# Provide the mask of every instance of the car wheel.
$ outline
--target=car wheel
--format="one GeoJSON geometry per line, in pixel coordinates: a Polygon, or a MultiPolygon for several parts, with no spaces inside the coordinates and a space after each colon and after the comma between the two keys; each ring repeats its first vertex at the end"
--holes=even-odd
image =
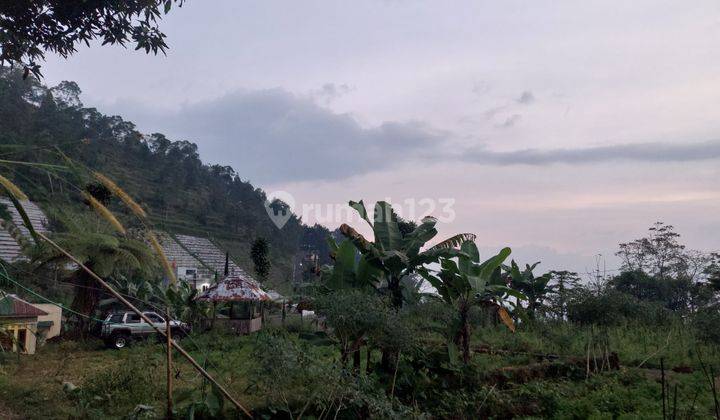
{"type": "Polygon", "coordinates": [[[130,342],[130,338],[128,335],[124,334],[119,334],[114,336],[113,336],[111,340],[112,347],[119,350],[128,346],[129,346],[130,342]]]}
{"type": "Polygon", "coordinates": [[[171,329],[171,332],[173,339],[181,339],[186,337],[187,335],[186,331],[184,329],[180,328],[175,328],[171,329]]]}

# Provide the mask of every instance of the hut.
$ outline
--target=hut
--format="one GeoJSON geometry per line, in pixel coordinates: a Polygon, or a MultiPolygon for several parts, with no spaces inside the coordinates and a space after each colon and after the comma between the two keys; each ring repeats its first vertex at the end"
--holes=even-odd
{"type": "Polygon", "coordinates": [[[39,329],[43,326],[38,325],[38,318],[49,314],[15,295],[8,294],[0,297],[0,351],[12,351],[27,354],[34,354],[36,349],[37,339],[39,329]]]}
{"type": "Polygon", "coordinates": [[[270,295],[262,289],[256,281],[248,276],[234,274],[228,276],[202,293],[198,298],[199,301],[212,302],[215,309],[219,303],[225,306],[223,316],[218,318],[214,309],[213,322],[222,325],[239,334],[247,334],[262,329],[262,303],[272,300],[270,295]]]}

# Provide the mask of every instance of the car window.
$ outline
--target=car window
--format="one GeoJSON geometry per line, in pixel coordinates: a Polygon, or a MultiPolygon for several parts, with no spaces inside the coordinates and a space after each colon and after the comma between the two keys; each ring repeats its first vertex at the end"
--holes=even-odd
{"type": "Polygon", "coordinates": [[[110,317],[109,322],[112,323],[122,323],[123,318],[123,314],[114,314],[110,317]]]}
{"type": "Polygon", "coordinates": [[[140,317],[137,314],[133,313],[128,313],[126,319],[126,323],[140,323],[141,321],[140,317]]]}
{"type": "Polygon", "coordinates": [[[165,322],[162,318],[155,314],[151,313],[146,313],[148,314],[144,314],[154,323],[163,323],[165,322]]]}

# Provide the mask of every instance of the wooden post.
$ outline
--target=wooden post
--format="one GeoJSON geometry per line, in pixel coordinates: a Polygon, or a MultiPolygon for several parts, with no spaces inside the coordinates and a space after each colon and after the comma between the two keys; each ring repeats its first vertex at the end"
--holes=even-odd
{"type": "Polygon", "coordinates": [[[663,420],[667,419],[666,408],[666,392],[665,394],[666,386],[665,375],[664,362],[664,358],[660,357],[661,373],[661,388],[662,410],[662,416],[663,420]]]}
{"type": "Polygon", "coordinates": [[[286,302],[283,298],[281,313],[281,323],[283,327],[285,326],[286,314],[286,302]]]}
{"type": "Polygon", "coordinates": [[[173,386],[172,379],[173,381],[172,368],[172,339],[171,334],[170,315],[170,311],[169,306],[166,311],[166,321],[167,355],[167,415],[166,415],[169,420],[173,418],[173,399],[172,395],[173,391],[173,386]]]}
{"type": "MultiPolygon", "coordinates": [[[[41,238],[58,250],[76,264],[87,273],[112,295],[141,318],[141,319],[147,323],[158,333],[165,337],[167,336],[163,330],[154,324],[150,319],[106,282],[71,254],[46,236],[41,232],[36,232],[37,236],[41,238]]],[[[250,412],[245,408],[218,382],[185,350],[177,342],[171,341],[171,345],[204,377],[215,385],[220,392],[240,410],[249,417],[252,418],[250,412]]]]}

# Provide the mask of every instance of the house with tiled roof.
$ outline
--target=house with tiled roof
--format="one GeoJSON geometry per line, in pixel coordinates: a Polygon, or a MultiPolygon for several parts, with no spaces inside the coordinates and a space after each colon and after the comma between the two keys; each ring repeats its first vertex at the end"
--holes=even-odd
{"type": "Polygon", "coordinates": [[[53,325],[39,324],[39,317],[46,317],[51,314],[24,300],[13,294],[5,294],[0,299],[0,346],[3,351],[9,351],[27,354],[34,354],[36,349],[38,338],[43,336],[43,330],[53,325]]]}

